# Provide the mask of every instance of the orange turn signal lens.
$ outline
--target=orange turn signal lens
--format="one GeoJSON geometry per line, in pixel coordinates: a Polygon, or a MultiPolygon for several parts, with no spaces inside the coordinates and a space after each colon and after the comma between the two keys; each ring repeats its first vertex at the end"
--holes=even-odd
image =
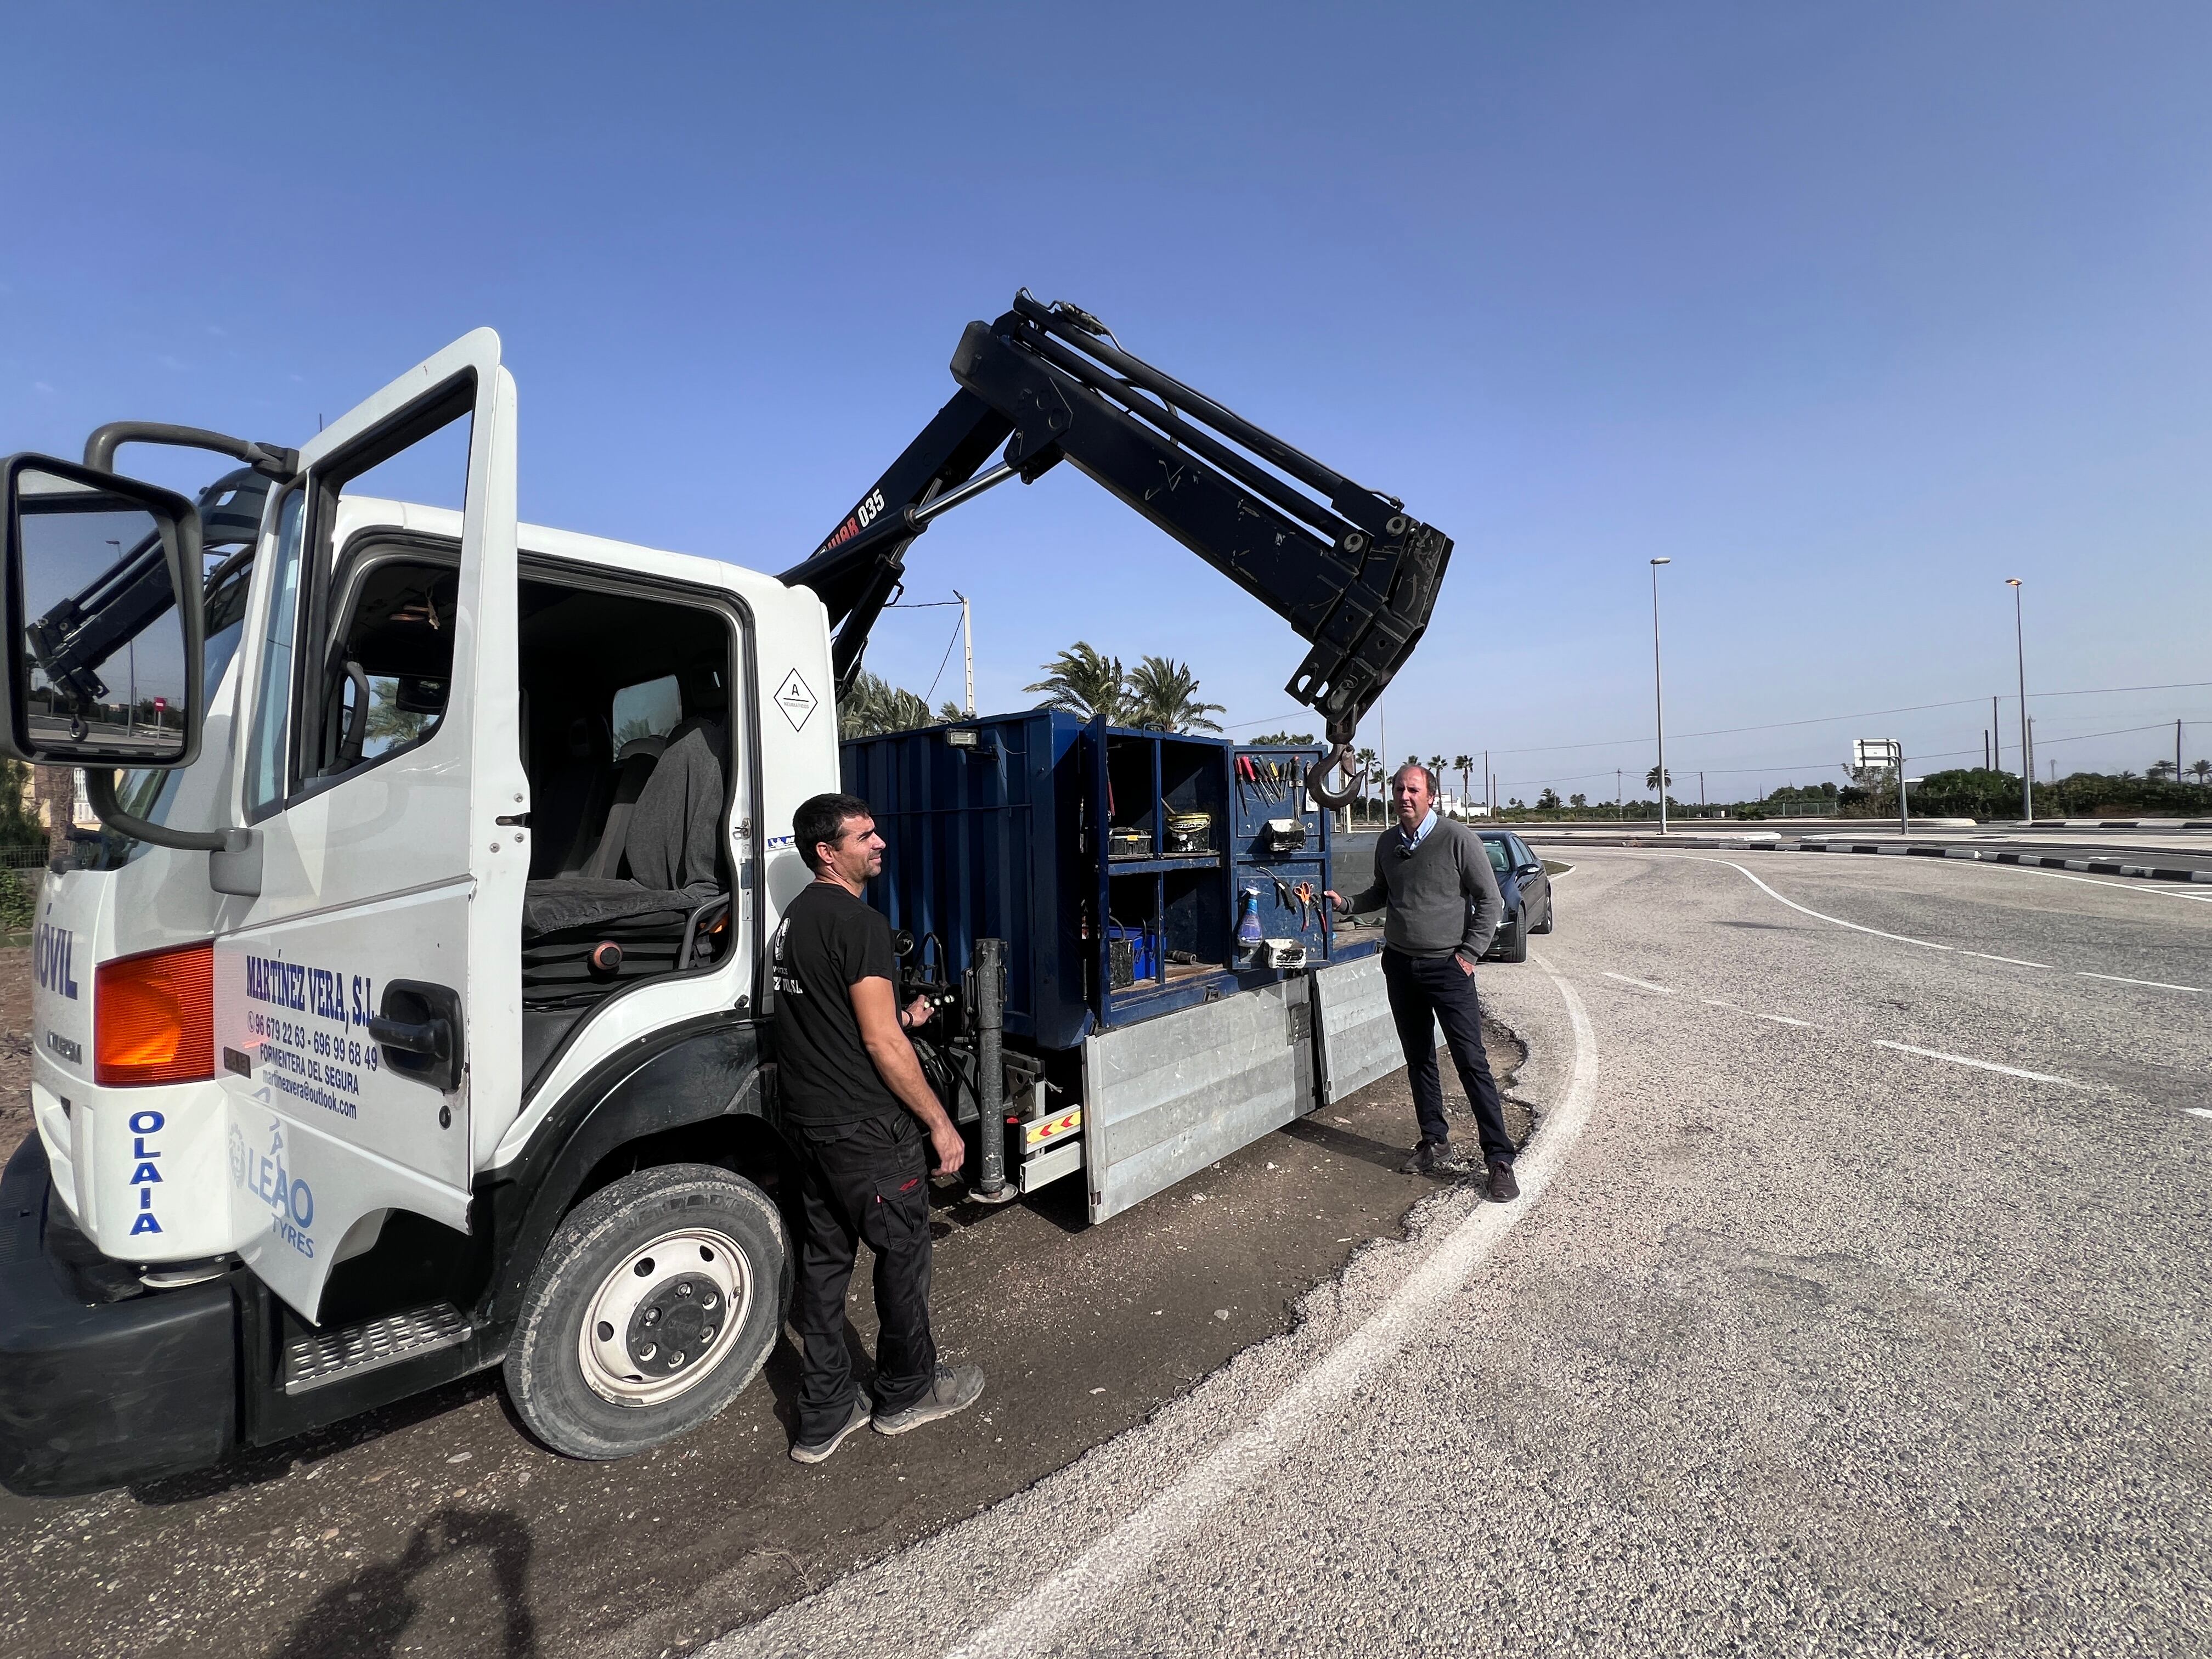
{"type": "Polygon", "coordinates": [[[214,1074],[212,943],[137,956],[100,964],[94,977],[95,1082],[101,1085],[137,1085],[207,1079],[214,1074]]]}

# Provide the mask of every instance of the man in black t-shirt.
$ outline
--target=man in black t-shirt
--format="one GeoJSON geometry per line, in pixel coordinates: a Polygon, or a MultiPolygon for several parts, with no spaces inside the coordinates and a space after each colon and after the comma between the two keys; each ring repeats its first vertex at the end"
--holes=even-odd
{"type": "Polygon", "coordinates": [[[888,921],[860,898],[867,880],[881,870],[884,844],[866,802],[848,794],[821,794],[803,803],[794,817],[795,842],[817,878],[787,906],[772,948],[781,1097],[785,1128],[799,1157],[803,1224],[793,1316],[805,1349],[792,1458],[809,1464],[827,1458],[848,1435],[872,1421],[878,1431],[893,1436],[965,1408],[983,1389],[981,1368],[939,1364],[927,1311],[931,1257],[927,1151],[934,1152],[939,1174],[959,1170],[965,1144],[925,1079],[906,1031],[927,1023],[933,1011],[925,997],[901,1010],[896,1000],[896,963],[888,921]],[[874,1291],[879,1324],[874,1402],[855,1383],[845,1343],[845,1300],[860,1239],[875,1253],[874,1291]]]}

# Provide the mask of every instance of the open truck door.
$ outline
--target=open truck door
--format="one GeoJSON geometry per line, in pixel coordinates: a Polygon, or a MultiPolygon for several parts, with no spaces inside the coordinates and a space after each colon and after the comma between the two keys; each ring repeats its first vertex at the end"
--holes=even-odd
{"type": "Polygon", "coordinates": [[[529,787],[519,744],[515,394],[494,331],[478,329],[409,372],[329,426],[306,447],[264,541],[240,694],[238,821],[255,831],[258,890],[212,947],[217,1075],[229,1091],[228,1174],[234,1225],[243,1258],[280,1298],[312,1322],[335,1262],[368,1249],[395,1211],[467,1230],[475,1139],[492,1145],[519,1109],[520,1033],[519,932],[529,859],[529,787]],[[362,501],[382,478],[409,487],[434,458],[465,474],[458,514],[362,501]]]}

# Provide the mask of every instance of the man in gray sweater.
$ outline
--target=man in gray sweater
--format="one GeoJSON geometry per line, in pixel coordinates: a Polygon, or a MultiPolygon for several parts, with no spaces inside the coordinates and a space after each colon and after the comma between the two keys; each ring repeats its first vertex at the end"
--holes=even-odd
{"type": "Polygon", "coordinates": [[[1332,890],[1328,898],[1352,914],[1370,912],[1387,904],[1382,965],[1390,1006],[1406,1058],[1421,1138],[1406,1168],[1418,1173],[1460,1173],[1468,1168],[1452,1152],[1443,1108],[1433,1032],[1439,1023],[1474,1114],[1487,1172],[1486,1194],[1492,1201],[1507,1202],[1519,1195],[1512,1169],[1516,1149],[1504,1125],[1502,1105],[1483,1042],[1474,970],[1500,923],[1504,905],[1485,844],[1475,831],[1435,811],[1436,781],[1425,768],[1409,763],[1391,779],[1398,822],[1376,841],[1373,884],[1348,902],[1332,890]]]}

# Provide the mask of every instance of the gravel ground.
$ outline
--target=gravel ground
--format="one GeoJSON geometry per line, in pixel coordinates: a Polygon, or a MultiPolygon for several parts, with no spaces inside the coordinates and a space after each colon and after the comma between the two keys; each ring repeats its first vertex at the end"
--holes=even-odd
{"type": "Polygon", "coordinates": [[[1197,1390],[1030,1491],[715,1646],[717,1659],[743,1655],[1441,1653],[2031,1655],[2202,1652],[2212,1646],[2212,1439],[2204,1428],[2212,1336],[2203,1276],[2212,1160],[2212,909],[2184,896],[1934,861],[1793,859],[1747,864],[1771,895],[1718,857],[1586,851],[1560,888],[1560,926],[1525,969],[1486,968],[1485,991],[1533,1047],[1521,1084],[1545,1115],[1523,1171],[1550,1186],[1507,1210],[1448,1191],[1417,1209],[1409,1241],[1370,1246],[1304,1303],[1297,1328],[1248,1352],[1197,1390]]]}
{"type": "MultiPolygon", "coordinates": [[[[863,1434],[818,1468],[799,1468],[784,1455],[797,1358],[787,1342],[755,1386],[708,1428],[641,1457],[605,1465],[568,1462],[533,1444],[510,1419],[494,1378],[483,1376],[188,1478],[72,1499],[0,1498],[0,1656],[161,1655],[347,1659],[391,1654],[652,1656],[690,1649],[1019,1491],[1172,1401],[1245,1348],[1286,1328],[1293,1304],[1372,1237],[1397,1237],[1406,1212],[1440,1183],[1399,1172],[1414,1130],[1402,1073],[1270,1136],[1094,1231],[1083,1228],[1081,1182],[1066,1181],[1002,1211],[941,1203],[933,1310],[946,1357],[984,1364],[990,1389],[970,1413],[898,1440],[863,1434]]],[[[856,1342],[872,1346],[875,1328],[864,1259],[849,1308],[856,1342]]],[[[1510,1033],[1492,1030],[1489,1051],[1509,1079],[1521,1052],[1510,1033]]],[[[1527,1108],[1508,1097],[1515,1127],[1528,1128],[1527,1108]]]]}
{"type": "Polygon", "coordinates": [[[31,1007],[31,952],[26,949],[0,950],[0,1165],[3,1164],[32,1130],[33,1121],[29,1104],[31,1007]]]}

